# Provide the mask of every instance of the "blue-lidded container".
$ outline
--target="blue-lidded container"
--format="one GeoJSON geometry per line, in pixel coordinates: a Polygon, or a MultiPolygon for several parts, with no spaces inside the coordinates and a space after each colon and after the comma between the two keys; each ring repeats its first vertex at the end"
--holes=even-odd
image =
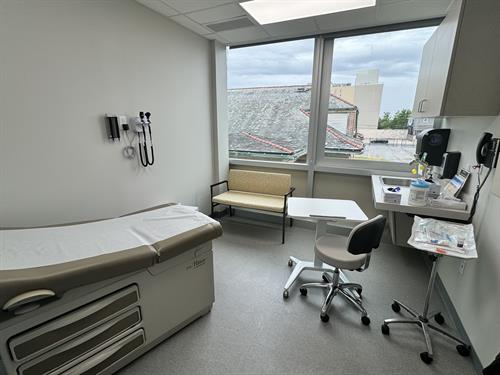
{"type": "Polygon", "coordinates": [[[410,186],[410,190],[408,200],[408,205],[421,206],[427,206],[427,196],[429,191],[430,185],[429,183],[421,179],[417,179],[412,182],[410,186]]]}

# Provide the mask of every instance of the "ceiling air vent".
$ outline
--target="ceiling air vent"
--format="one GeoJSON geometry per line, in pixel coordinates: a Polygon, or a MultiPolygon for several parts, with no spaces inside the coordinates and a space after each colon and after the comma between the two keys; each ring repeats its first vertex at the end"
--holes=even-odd
{"type": "Polygon", "coordinates": [[[249,18],[246,17],[242,18],[234,19],[227,21],[221,22],[204,25],[215,32],[218,32],[230,30],[247,27],[252,26],[254,26],[254,24],[249,18]]]}

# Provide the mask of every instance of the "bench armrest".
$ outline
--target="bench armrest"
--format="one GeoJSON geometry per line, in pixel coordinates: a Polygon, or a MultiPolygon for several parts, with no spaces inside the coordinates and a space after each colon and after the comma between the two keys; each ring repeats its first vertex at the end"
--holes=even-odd
{"type": "Polygon", "coordinates": [[[284,203],[283,212],[286,213],[287,211],[287,199],[288,197],[292,197],[295,190],[294,186],[293,188],[292,186],[289,191],[284,195],[284,203]]]}
{"type": "Polygon", "coordinates": [[[211,196],[211,200],[212,199],[214,195],[213,194],[213,188],[217,186],[225,183],[226,185],[226,190],[229,190],[228,185],[228,180],[224,180],[222,181],[221,181],[217,183],[210,185],[211,196]]]}
{"type": "Polygon", "coordinates": [[[289,191],[290,192],[287,192],[284,196],[286,199],[289,195],[290,197],[293,196],[293,191],[294,193],[295,189],[294,187],[291,187],[289,191]]]}

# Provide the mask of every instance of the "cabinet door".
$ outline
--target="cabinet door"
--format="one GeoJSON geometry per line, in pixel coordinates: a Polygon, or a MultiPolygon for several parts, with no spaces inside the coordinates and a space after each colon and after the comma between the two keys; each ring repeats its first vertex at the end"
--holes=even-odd
{"type": "Polygon", "coordinates": [[[427,84],[426,95],[420,107],[420,112],[426,117],[432,117],[441,116],[442,112],[443,103],[445,99],[446,90],[455,42],[462,2],[460,0],[456,0],[450,9],[448,14],[443,21],[434,34],[435,40],[434,52],[432,57],[432,61],[427,84]]]}
{"type": "Polygon", "coordinates": [[[414,105],[412,113],[412,117],[424,117],[426,116],[421,110],[422,103],[426,100],[427,96],[428,80],[429,82],[430,71],[432,64],[432,58],[434,53],[435,41],[435,37],[436,31],[433,34],[425,44],[423,49],[419,73],[416,91],[415,96],[414,105]]]}

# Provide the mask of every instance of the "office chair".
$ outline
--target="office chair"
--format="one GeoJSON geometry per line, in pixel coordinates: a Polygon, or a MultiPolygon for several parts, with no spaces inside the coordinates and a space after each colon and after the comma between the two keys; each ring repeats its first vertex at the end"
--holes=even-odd
{"type": "Polygon", "coordinates": [[[361,284],[341,282],[339,274],[340,270],[349,270],[362,272],[368,268],[372,250],[378,248],[384,230],[386,219],[381,214],[376,217],[362,223],[353,228],[348,237],[330,234],[326,232],[328,220],[318,221],[315,245],[315,255],[324,263],[333,268],[324,268],[323,283],[308,283],[301,285],[300,292],[303,296],[307,295],[307,288],[318,288],[327,289],[327,295],[322,306],[320,317],[323,322],[329,322],[328,310],[335,295],[339,294],[343,296],[363,314],[361,320],[364,325],[370,325],[370,320],[367,312],[363,307],[361,298],[362,288],[361,284]],[[333,279],[329,279],[328,272],[333,272],[333,279]]]}

